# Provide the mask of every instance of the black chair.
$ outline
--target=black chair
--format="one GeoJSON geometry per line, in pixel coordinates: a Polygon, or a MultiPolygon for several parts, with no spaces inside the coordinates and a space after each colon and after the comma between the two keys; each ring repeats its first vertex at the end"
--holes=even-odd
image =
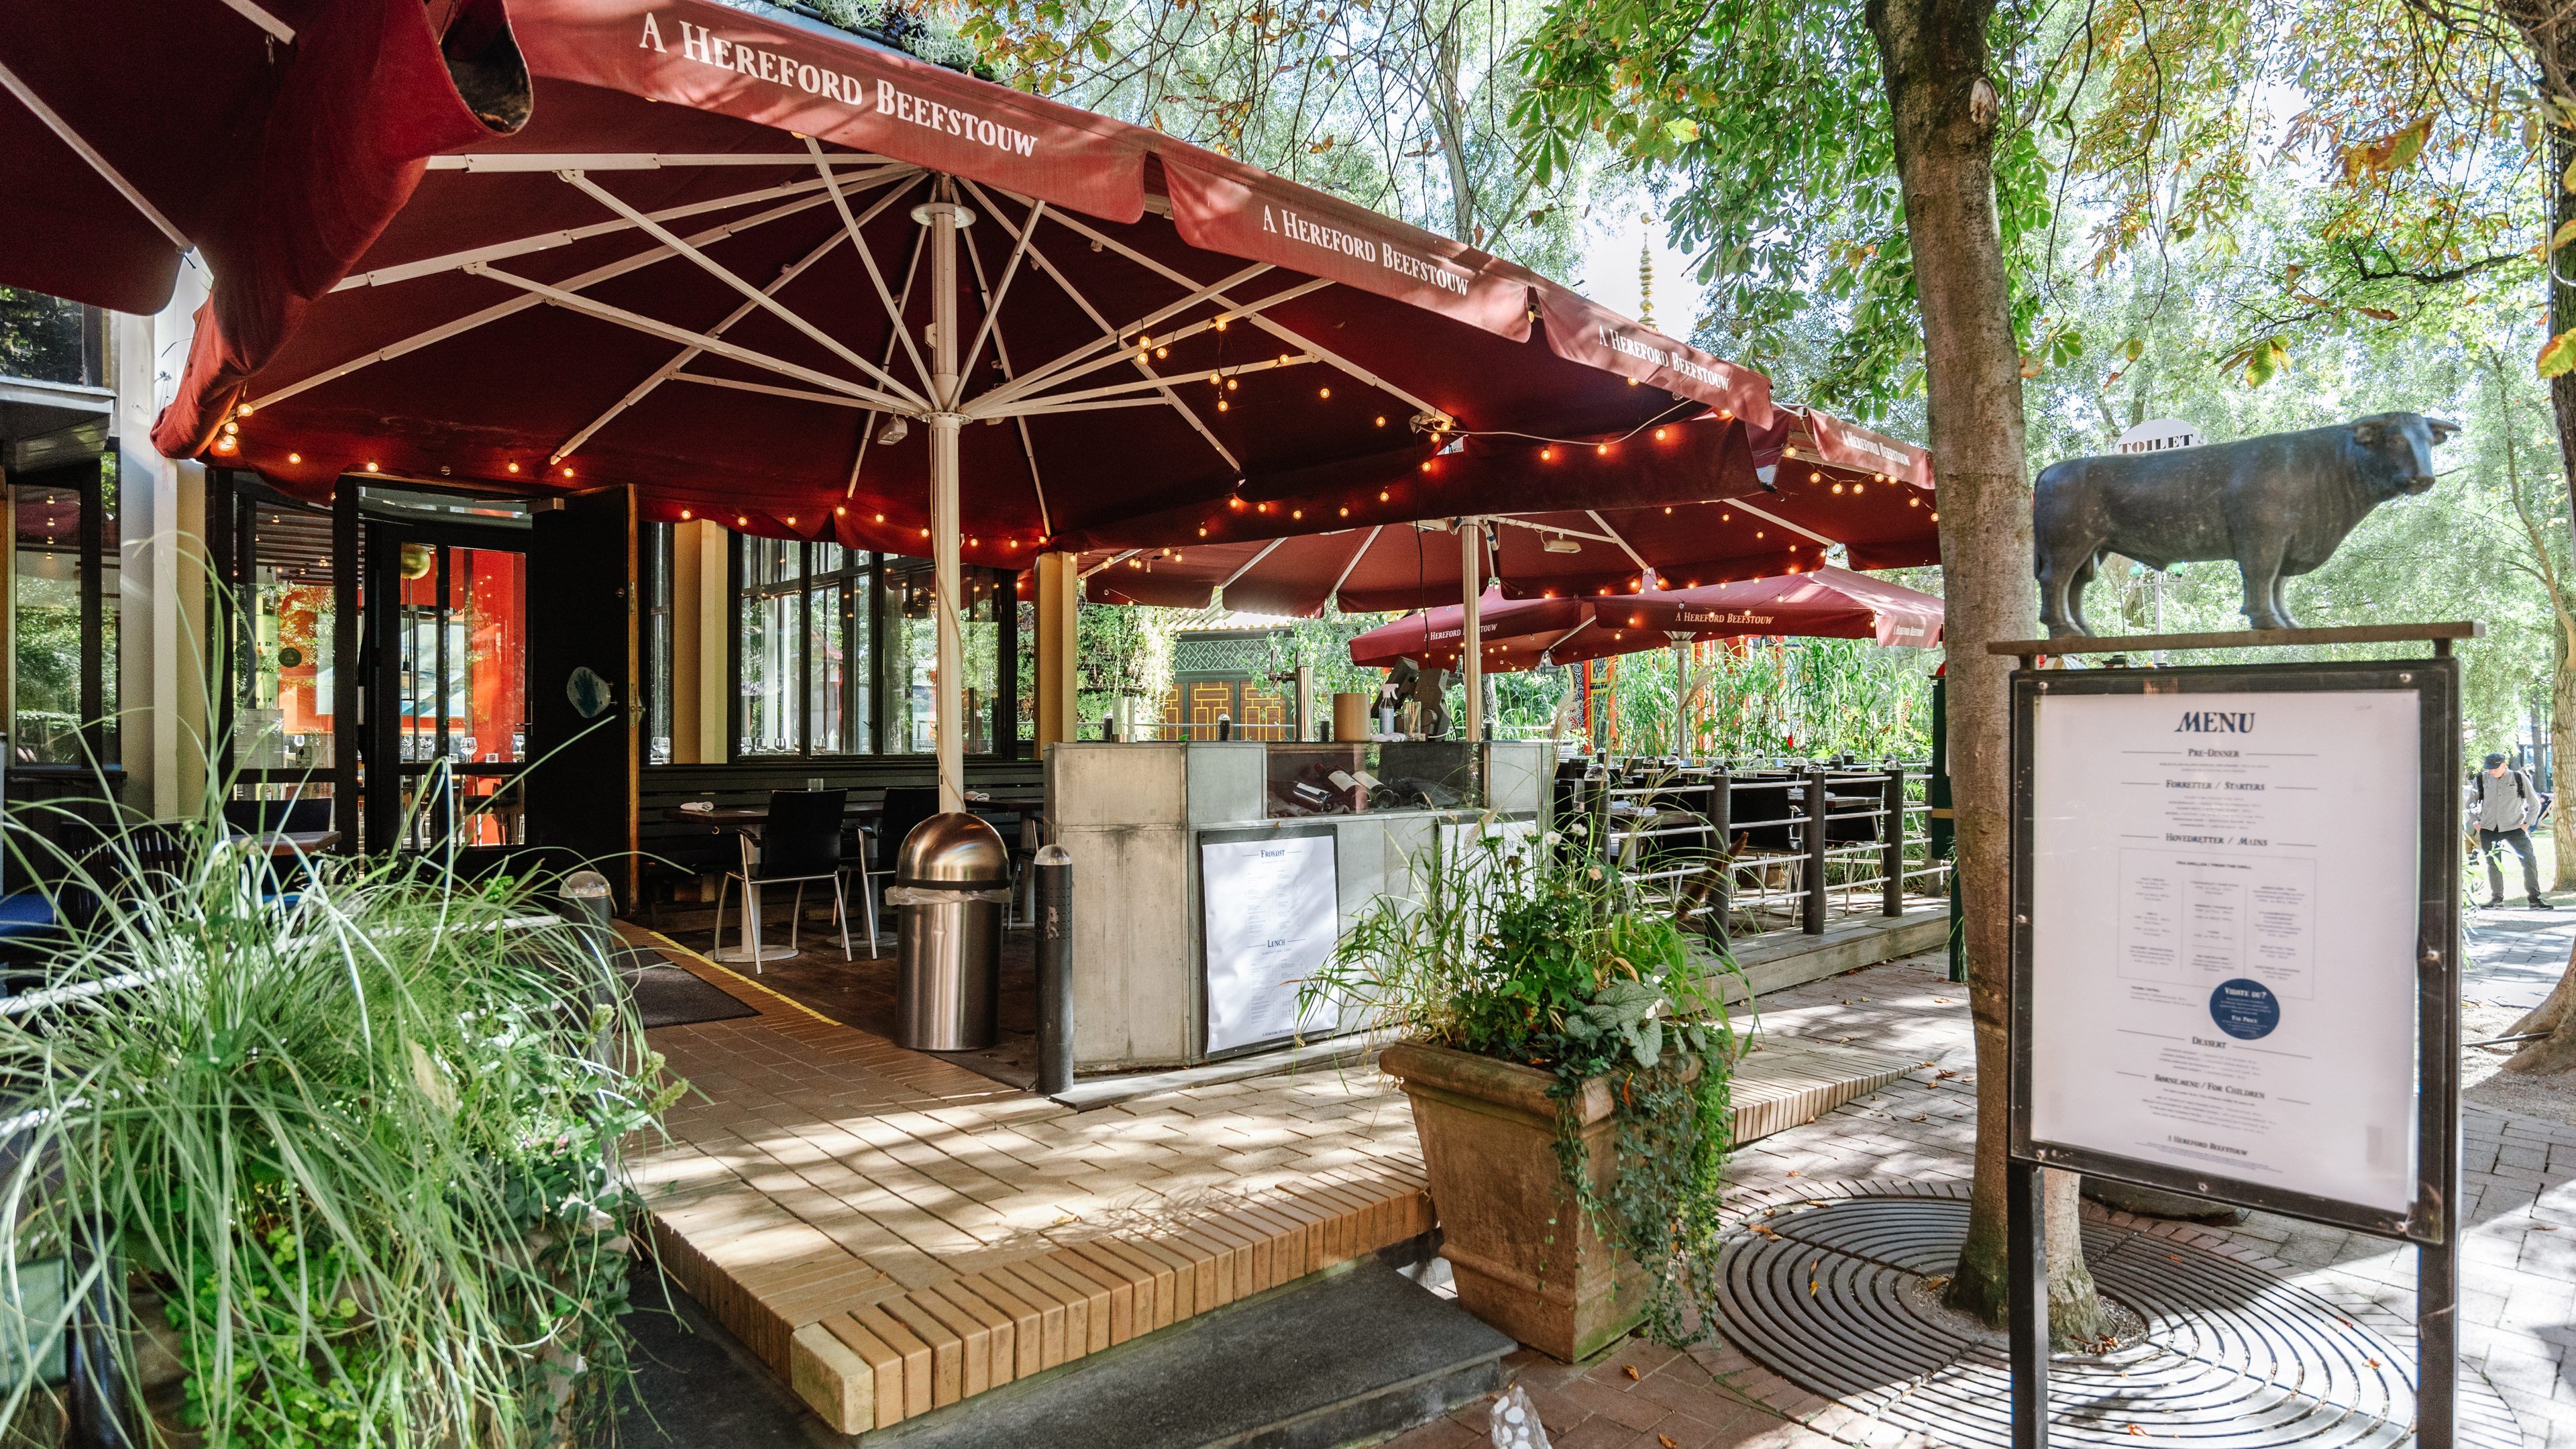
{"type": "Polygon", "coordinates": [[[854,872],[859,876],[872,957],[878,952],[880,898],[875,884],[879,877],[891,879],[903,841],[916,826],[940,812],[936,787],[889,787],[884,794],[881,813],[854,872]]]}
{"type": "Polygon", "coordinates": [[[723,877],[716,909],[716,931],[720,939],[722,907],[732,882],[741,881],[745,890],[743,919],[738,931],[738,945],[750,954],[757,973],[760,969],[761,888],[766,885],[795,884],[795,910],[791,917],[790,953],[795,952],[804,884],[817,880],[830,882],[845,960],[852,959],[841,874],[843,870],[842,827],[847,791],[772,791],[768,818],[756,841],[748,830],[740,836],[742,868],[723,877]]]}

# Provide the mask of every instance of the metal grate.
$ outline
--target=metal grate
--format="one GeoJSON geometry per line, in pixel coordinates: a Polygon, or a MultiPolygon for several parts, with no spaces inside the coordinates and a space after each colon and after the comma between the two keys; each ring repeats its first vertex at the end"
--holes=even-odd
{"type": "MultiPolygon", "coordinates": [[[[2050,1368],[2051,1442],[2105,1446],[2185,1443],[2204,1449],[2299,1444],[2305,1449],[2398,1444],[2411,1440],[2415,1408],[2411,1343],[2358,1321],[2364,1313],[2228,1257],[2136,1229],[2089,1222],[2084,1229],[2086,1259],[2102,1293],[2145,1319],[2145,1338],[2099,1354],[2057,1354],[2050,1368]]],[[[1796,1203],[1760,1219],[1770,1238],[1740,1230],[1724,1251],[1718,1313],[1726,1341],[1791,1383],[1875,1419],[1897,1435],[1918,1434],[1940,1445],[2003,1449],[2011,1444],[2009,1351],[2005,1339],[1937,1306],[1932,1282],[1954,1270],[1968,1225],[1968,1203],[1954,1198],[1853,1197],[1815,1205],[1796,1203]]],[[[2519,1449],[2522,1440],[2510,1410],[2480,1375],[2460,1375],[2460,1444],[2519,1449]]]]}

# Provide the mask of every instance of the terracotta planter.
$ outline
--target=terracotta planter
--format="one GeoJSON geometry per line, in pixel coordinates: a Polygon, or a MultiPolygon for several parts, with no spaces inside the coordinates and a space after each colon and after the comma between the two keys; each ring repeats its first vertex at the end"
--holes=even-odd
{"type": "Polygon", "coordinates": [[[1631,1257],[1601,1240],[1565,1186],[1555,1145],[1559,1110],[1578,1110],[1594,1183],[1606,1189],[1614,1165],[1615,1127],[1608,1084],[1595,1078],[1574,1102],[1560,1103],[1546,1094],[1556,1080],[1551,1073],[1451,1049],[1403,1041],[1384,1050],[1379,1067],[1399,1080],[1412,1103],[1442,1234],[1442,1255],[1451,1262],[1460,1303],[1481,1320],[1554,1357],[1569,1362],[1588,1356],[1633,1328],[1645,1316],[1647,1276],[1631,1257]]]}

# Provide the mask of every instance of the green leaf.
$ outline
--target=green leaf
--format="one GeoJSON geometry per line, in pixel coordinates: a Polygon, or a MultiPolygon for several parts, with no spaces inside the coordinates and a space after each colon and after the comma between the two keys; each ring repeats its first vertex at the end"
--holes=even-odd
{"type": "Polygon", "coordinates": [[[2576,328],[2552,337],[2540,351],[2536,360],[2536,374],[2542,378],[2553,378],[2576,370],[2576,328]]]}
{"type": "Polygon", "coordinates": [[[2550,250],[2554,251],[2565,246],[2571,241],[2576,241],[2576,218],[2561,224],[2553,234],[2549,246],[2550,250]]]}
{"type": "Polygon", "coordinates": [[[2130,337],[2123,346],[2123,354],[2128,361],[2135,362],[2142,356],[2144,345],[2142,339],[2135,337],[2130,337]]]}

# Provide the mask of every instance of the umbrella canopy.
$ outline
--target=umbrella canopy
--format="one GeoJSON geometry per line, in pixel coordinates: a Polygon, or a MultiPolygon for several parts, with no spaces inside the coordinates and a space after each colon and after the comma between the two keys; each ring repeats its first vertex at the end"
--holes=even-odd
{"type": "MultiPolygon", "coordinates": [[[[630,484],[647,519],[711,518],[737,531],[932,556],[937,574],[940,690],[960,676],[955,605],[962,562],[1017,568],[1053,539],[1237,500],[1351,492],[1421,469],[1472,437],[1623,437],[1698,413],[1719,454],[1774,426],[1767,380],[1609,313],[1507,262],[1167,137],[940,69],[819,25],[704,0],[515,0],[511,25],[536,81],[532,120],[515,135],[448,150],[343,284],[311,307],[291,341],[248,382],[210,361],[236,322],[215,316],[153,437],[164,452],[249,465],[286,489],[317,495],[345,474],[550,490],[630,484]]],[[[946,697],[936,711],[943,804],[963,787],[958,707],[946,697]]]]}
{"type": "Polygon", "coordinates": [[[0,33],[0,193],[10,197],[10,242],[0,253],[0,281],[127,313],[154,314],[168,303],[183,254],[196,249],[224,280],[210,304],[225,342],[207,369],[253,370],[274,352],[304,303],[330,290],[413,191],[427,154],[507,132],[525,118],[528,84],[499,1],[495,0],[85,0],[85,4],[14,6],[0,33]]]}
{"type": "Polygon", "coordinates": [[[1600,601],[1591,626],[1551,647],[1550,658],[1559,664],[1664,646],[1678,635],[1683,641],[1742,636],[1781,636],[1871,639],[1881,644],[1931,648],[1942,640],[1944,601],[1896,583],[1829,565],[1812,573],[1600,601]]]}
{"type": "Polygon", "coordinates": [[[311,495],[345,472],[554,487],[634,483],[648,518],[711,517],[739,531],[919,553],[930,524],[930,420],[958,416],[960,518],[969,562],[1015,566],[1048,539],[1233,496],[1405,473],[1457,437],[1540,421],[1571,437],[1714,409],[1735,430],[1771,425],[1767,381],[1588,305],[1508,263],[1149,131],[930,66],[843,33],[699,0],[518,0],[512,24],[537,79],[533,119],[514,137],[445,154],[356,270],[246,389],[192,373],[154,436],[167,452],[203,448],[311,495]],[[944,382],[933,326],[943,293],[956,308],[955,379],[944,382]],[[955,205],[956,262],[946,276],[929,244],[935,209],[955,205]]]}
{"type": "Polygon", "coordinates": [[[1204,608],[1220,592],[1230,608],[1309,616],[1333,601],[1346,610],[1421,608],[1462,594],[1462,551],[1445,534],[1377,523],[1378,518],[1475,519],[1485,534],[1481,566],[1509,598],[1604,597],[1816,571],[1836,544],[1855,568],[1895,568],[1938,562],[1938,511],[1923,450],[1804,410],[1781,409],[1771,429],[1737,430],[1713,414],[1616,435],[1561,443],[1478,435],[1452,451],[1379,476],[1323,480],[1281,499],[1243,494],[1080,534],[1092,600],[1204,608]],[[1836,438],[1838,461],[1816,453],[1810,441],[1820,433],[1836,438]]]}
{"type": "MultiPolygon", "coordinates": [[[[1411,659],[1420,664],[1454,668],[1460,659],[1464,612],[1462,605],[1451,605],[1409,616],[1354,637],[1350,642],[1352,662],[1363,667],[1390,667],[1399,659],[1411,659]]],[[[1495,589],[1480,600],[1479,637],[1488,647],[1525,636],[1553,637],[1573,629],[1591,617],[1592,605],[1577,599],[1507,600],[1495,589]]]]}

